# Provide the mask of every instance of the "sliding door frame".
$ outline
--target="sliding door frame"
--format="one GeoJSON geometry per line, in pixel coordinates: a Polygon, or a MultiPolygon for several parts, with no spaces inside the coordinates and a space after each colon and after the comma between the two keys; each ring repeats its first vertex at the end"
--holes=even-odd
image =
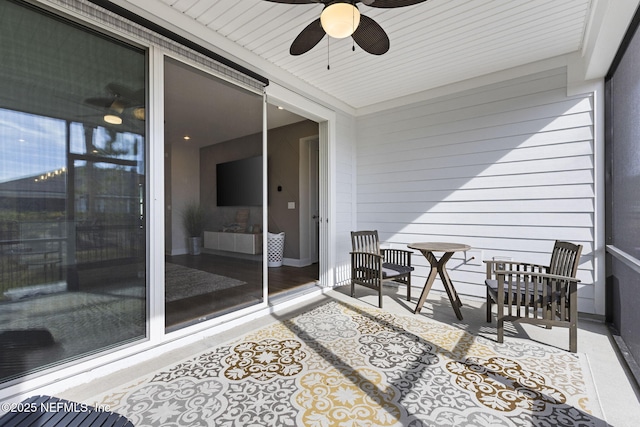
{"type": "MultiPolygon", "coordinates": [[[[165,83],[164,70],[166,59],[174,60],[217,79],[227,82],[241,90],[245,90],[263,98],[262,107],[262,147],[263,169],[263,225],[268,223],[264,221],[267,214],[267,166],[266,135],[267,137],[266,107],[264,92],[248,85],[243,85],[206,66],[168,51],[157,48],[157,63],[152,64],[160,69],[156,70],[162,77],[156,89],[160,95],[156,97],[155,103],[151,105],[151,110],[163,113],[157,115],[157,133],[153,134],[158,138],[152,141],[153,146],[149,149],[154,155],[152,167],[155,173],[153,177],[156,183],[155,191],[152,196],[154,211],[150,218],[154,222],[153,229],[157,236],[163,236],[162,241],[155,241],[153,264],[149,263],[149,268],[155,269],[150,276],[155,278],[150,287],[157,287],[154,303],[159,305],[155,308],[155,312],[163,315],[149,321],[161,324],[154,324],[155,335],[151,337],[153,342],[164,343],[167,336],[179,338],[203,331],[234,319],[238,319],[267,307],[268,281],[268,276],[265,272],[267,264],[267,252],[263,249],[263,275],[262,284],[263,296],[262,301],[201,322],[168,332],[165,325],[165,289],[166,285],[165,272],[165,241],[166,237],[165,218],[165,172],[164,168],[165,144],[165,125],[166,121],[164,105],[165,97],[164,89],[165,83]]],[[[266,243],[266,231],[263,235],[263,248],[267,248],[266,243]]]]}
{"type": "MultiPolygon", "coordinates": [[[[265,88],[267,99],[270,104],[281,106],[287,110],[306,118],[317,122],[319,126],[319,209],[320,213],[319,228],[319,282],[322,287],[332,287],[335,283],[335,216],[336,208],[335,204],[336,138],[336,112],[286,88],[272,82],[265,88]]],[[[267,243],[265,237],[264,248],[267,243]]],[[[265,145],[266,143],[266,130],[265,132],[265,145]]]]}

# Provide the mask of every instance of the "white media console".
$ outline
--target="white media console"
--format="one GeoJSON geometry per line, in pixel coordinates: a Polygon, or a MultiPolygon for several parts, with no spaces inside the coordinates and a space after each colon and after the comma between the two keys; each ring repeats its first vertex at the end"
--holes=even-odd
{"type": "Polygon", "coordinates": [[[250,254],[261,254],[263,250],[263,234],[247,233],[221,232],[204,231],[204,248],[207,249],[217,250],[250,254]]]}

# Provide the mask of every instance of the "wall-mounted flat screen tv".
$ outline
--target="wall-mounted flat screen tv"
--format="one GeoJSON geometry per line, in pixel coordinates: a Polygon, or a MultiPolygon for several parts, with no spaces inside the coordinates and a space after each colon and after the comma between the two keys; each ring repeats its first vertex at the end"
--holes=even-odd
{"type": "Polygon", "coordinates": [[[227,162],[216,164],[216,174],[217,206],[262,206],[262,156],[253,157],[227,162]]]}

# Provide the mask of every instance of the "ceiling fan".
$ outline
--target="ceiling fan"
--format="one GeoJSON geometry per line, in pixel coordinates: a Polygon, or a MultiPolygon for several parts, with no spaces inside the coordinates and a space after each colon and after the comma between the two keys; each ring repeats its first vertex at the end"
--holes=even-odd
{"type": "Polygon", "coordinates": [[[110,124],[118,125],[122,123],[122,119],[125,114],[129,114],[132,118],[143,121],[145,118],[145,94],[144,89],[137,90],[133,90],[123,85],[115,83],[110,83],[106,85],[105,90],[108,96],[104,97],[94,97],[85,99],[84,102],[89,105],[105,110],[104,121],[110,124]]]}
{"type": "Polygon", "coordinates": [[[372,19],[360,13],[356,5],[358,3],[377,8],[391,8],[411,6],[427,0],[368,0],[346,1],[324,0],[265,0],[277,3],[294,4],[310,4],[319,3],[325,5],[320,17],[303,29],[293,42],[290,48],[290,55],[300,55],[309,51],[321,41],[326,34],[335,38],[344,38],[350,36],[366,52],[376,55],[381,55],[389,51],[389,38],[381,26],[372,19]]]}

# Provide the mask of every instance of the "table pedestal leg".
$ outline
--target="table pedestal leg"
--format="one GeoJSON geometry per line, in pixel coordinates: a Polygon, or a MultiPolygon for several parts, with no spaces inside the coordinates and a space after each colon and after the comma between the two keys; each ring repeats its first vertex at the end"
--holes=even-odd
{"type": "Polygon", "coordinates": [[[442,281],[454,311],[458,320],[464,320],[460,310],[462,303],[453,285],[445,267],[449,259],[453,256],[454,252],[446,252],[438,261],[432,252],[423,252],[423,254],[429,262],[431,266],[431,269],[423,290],[414,313],[419,313],[435,280],[436,275],[439,275],[442,281]]]}
{"type": "Polygon", "coordinates": [[[426,281],[420,297],[414,312],[415,314],[419,313],[426,300],[428,294],[434,282],[438,272],[437,261],[433,262],[432,263],[432,259],[435,260],[435,257],[430,253],[426,254],[423,254],[429,261],[431,264],[431,269],[428,277],[426,281]]]}
{"type": "Polygon", "coordinates": [[[443,283],[454,311],[458,320],[464,320],[460,310],[462,303],[456,291],[446,270],[443,265],[439,271],[441,279],[443,283]]]}

